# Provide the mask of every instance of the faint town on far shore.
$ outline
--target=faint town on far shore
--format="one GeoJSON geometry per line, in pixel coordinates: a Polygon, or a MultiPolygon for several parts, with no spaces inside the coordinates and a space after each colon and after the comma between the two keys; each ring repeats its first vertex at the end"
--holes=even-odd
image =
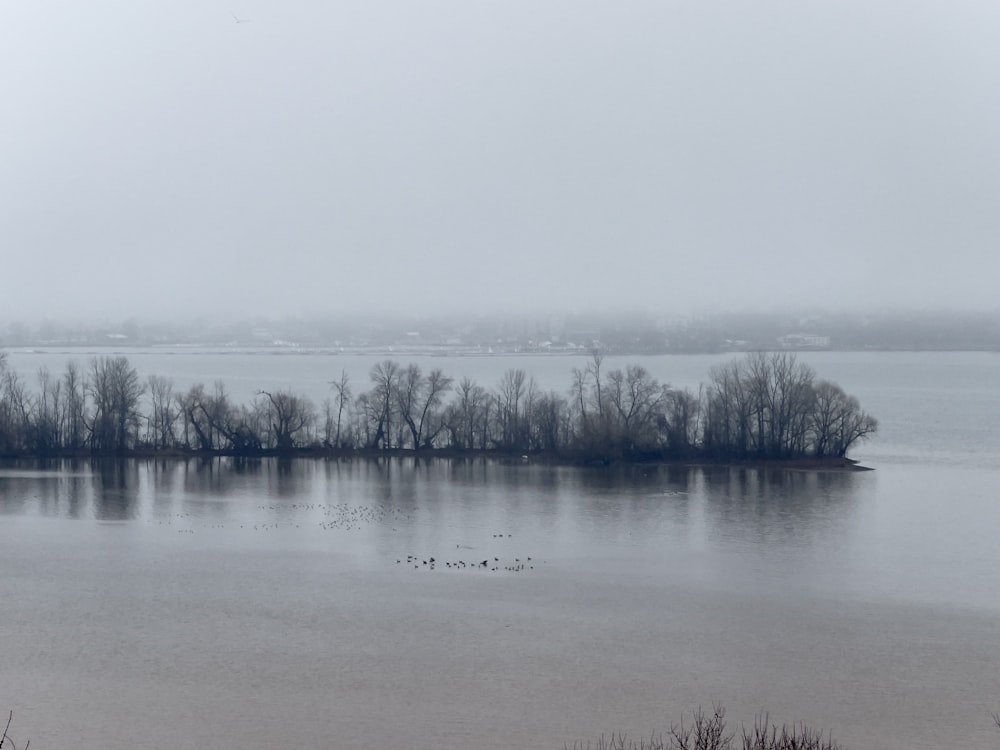
{"type": "Polygon", "coordinates": [[[351,352],[374,352],[476,354],[576,354],[598,349],[609,354],[721,353],[760,350],[971,350],[1000,351],[1000,313],[918,312],[836,313],[771,312],[718,314],[684,317],[659,317],[649,314],[484,315],[462,318],[444,316],[408,317],[343,316],[251,317],[230,323],[204,319],[181,322],[141,321],[135,318],[86,324],[57,321],[30,324],[0,320],[0,347],[121,347],[182,346],[311,349],[351,352]]]}

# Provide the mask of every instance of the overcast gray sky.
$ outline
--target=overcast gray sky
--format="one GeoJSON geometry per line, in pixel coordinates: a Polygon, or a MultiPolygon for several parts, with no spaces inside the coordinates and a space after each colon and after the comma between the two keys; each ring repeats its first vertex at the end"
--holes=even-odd
{"type": "Polygon", "coordinates": [[[234,0],[5,0],[0,3],[0,315],[162,315],[219,310],[228,314],[610,307],[669,311],[793,305],[996,307],[1000,270],[1000,3],[899,1],[593,2],[586,0],[360,0],[353,2],[234,0]]]}

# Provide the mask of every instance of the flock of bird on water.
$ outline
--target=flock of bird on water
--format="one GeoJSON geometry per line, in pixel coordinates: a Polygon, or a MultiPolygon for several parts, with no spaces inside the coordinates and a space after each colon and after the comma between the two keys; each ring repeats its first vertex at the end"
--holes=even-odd
{"type": "MultiPolygon", "coordinates": [[[[449,560],[444,562],[446,568],[458,570],[489,570],[493,572],[503,571],[510,572],[520,572],[534,569],[531,556],[526,557],[523,561],[519,558],[513,558],[513,564],[503,564],[501,558],[493,556],[492,560],[488,558],[478,561],[471,561],[467,563],[463,560],[449,560]]],[[[413,565],[414,569],[421,569],[434,570],[439,563],[434,557],[422,559],[416,555],[408,554],[405,563],[413,565]]],[[[505,538],[505,534],[494,534],[493,538],[505,538]]],[[[396,560],[397,565],[404,564],[401,558],[396,560]]],[[[456,545],[456,549],[460,549],[462,545],[456,545]]],[[[512,536],[507,534],[506,539],[512,536]]]]}
{"type": "MultiPolygon", "coordinates": [[[[290,511],[320,511],[327,519],[317,523],[322,530],[358,531],[367,524],[381,524],[412,520],[412,516],[398,509],[366,506],[352,506],[345,503],[331,505],[325,504],[294,504],[258,505],[256,510],[273,512],[290,511]]],[[[408,554],[395,559],[396,565],[412,565],[413,569],[431,571],[439,569],[481,571],[518,573],[534,569],[535,560],[529,556],[505,559],[492,554],[482,559],[464,559],[460,557],[444,560],[431,556],[408,554]]],[[[249,524],[245,522],[239,525],[241,529],[251,528],[255,531],[266,531],[290,527],[299,528],[301,524],[290,521],[249,524]]],[[[507,533],[493,533],[492,540],[510,540],[514,535],[507,533]]],[[[454,549],[473,551],[474,547],[456,544],[454,549]]],[[[175,514],[177,518],[187,519],[192,518],[190,513],[175,514]]],[[[178,533],[195,533],[192,528],[181,528],[178,533]]],[[[224,528],[224,524],[211,524],[205,528],[224,528]]],[[[397,531],[396,526],[391,526],[391,531],[397,531]]],[[[172,525],[172,521],[166,521],[167,525],[172,525]]]]}

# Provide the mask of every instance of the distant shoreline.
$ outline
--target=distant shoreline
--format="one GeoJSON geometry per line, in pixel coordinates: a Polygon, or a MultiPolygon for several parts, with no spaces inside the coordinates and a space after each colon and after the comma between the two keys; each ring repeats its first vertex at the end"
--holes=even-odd
{"type": "MultiPolygon", "coordinates": [[[[109,342],[87,343],[62,343],[40,342],[32,344],[0,345],[6,351],[18,354],[56,354],[79,355],[108,353],[131,355],[154,352],[167,354],[264,356],[403,357],[499,358],[510,357],[539,358],[578,358],[590,356],[593,350],[585,347],[549,349],[522,347],[457,347],[426,345],[342,346],[309,343],[289,345],[209,343],[121,343],[109,342]]],[[[667,357],[732,356],[756,352],[800,354],[827,353],[831,354],[980,353],[1000,354],[1000,347],[991,344],[946,346],[913,346],[884,344],[880,345],[815,347],[767,346],[720,347],[677,349],[635,350],[627,348],[608,350],[606,354],[617,357],[667,357]]]]}

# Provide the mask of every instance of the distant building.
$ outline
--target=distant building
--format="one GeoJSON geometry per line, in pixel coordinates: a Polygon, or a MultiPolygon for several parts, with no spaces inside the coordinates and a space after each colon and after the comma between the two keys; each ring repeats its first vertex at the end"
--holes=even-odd
{"type": "Polygon", "coordinates": [[[822,349],[829,348],[831,343],[831,338],[828,336],[800,333],[792,333],[781,336],[777,340],[779,347],[787,349],[822,349]]]}

